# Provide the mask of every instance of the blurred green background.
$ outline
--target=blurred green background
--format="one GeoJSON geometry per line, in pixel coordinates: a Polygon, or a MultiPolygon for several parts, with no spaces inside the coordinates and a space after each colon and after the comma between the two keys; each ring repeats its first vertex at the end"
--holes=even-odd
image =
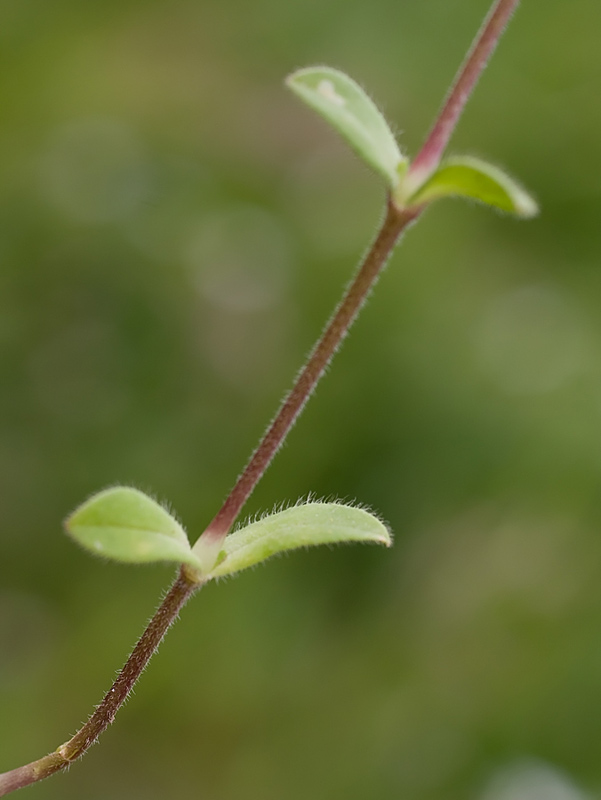
{"type": "MultiPolygon", "coordinates": [[[[298,553],[205,590],[189,605],[104,741],[69,772],[27,791],[39,799],[366,800],[570,800],[601,796],[601,161],[601,6],[597,0],[525,0],[464,116],[452,147],[503,164],[539,196],[542,217],[524,224],[463,203],[440,203],[407,236],[329,375],[249,504],[248,514],[309,494],[357,500],[378,510],[396,533],[394,550],[354,547],[298,553]]],[[[90,493],[120,481],[169,500],[194,538],[215,513],[318,332],[378,223],[383,190],[325,126],[283,89],[282,78],[296,67],[322,62],[346,70],[373,93],[415,154],[489,0],[144,0],[0,0],[0,749],[0,771],[41,756],[67,739],[99,700],[170,580],[170,567],[131,568],[92,560],[64,537],[60,520],[90,493]]]]}

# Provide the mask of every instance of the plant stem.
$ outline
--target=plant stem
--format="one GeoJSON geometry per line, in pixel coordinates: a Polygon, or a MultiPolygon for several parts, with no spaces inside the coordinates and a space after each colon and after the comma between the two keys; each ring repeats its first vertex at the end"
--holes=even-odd
{"type": "MultiPolygon", "coordinates": [[[[401,210],[389,201],[384,221],[380,230],[335,313],[254,455],[216,518],[224,537],[243,504],[268,466],[355,318],[387,261],[401,232],[419,215],[420,211],[401,210]]],[[[36,782],[64,769],[86,752],[111,723],[167,631],[188,599],[200,586],[196,576],[190,575],[184,565],[179,575],[136,645],[114,683],[88,721],[73,737],[54,752],[36,761],[0,775],[0,797],[36,782]]]]}
{"type": "MultiPolygon", "coordinates": [[[[201,537],[206,556],[215,558],[224,539],[234,523],[243,506],[270,464],[356,317],[387,260],[401,232],[417,215],[416,210],[404,212],[389,201],[387,215],[381,230],[332,318],[256,450],[219,511],[201,537]]],[[[409,172],[418,184],[424,181],[438,164],[465,106],[503,31],[520,0],[497,0],[486,17],[455,80],[436,121],[422,148],[411,165],[409,172]]]]}
{"type": "Polygon", "coordinates": [[[386,263],[401,233],[418,216],[415,211],[402,210],[389,201],[383,223],[372,245],[365,256],[355,276],[296,380],[247,465],[219,511],[203,534],[203,541],[215,551],[228,533],[246,501],[263,475],[297,419],[307,401],[358,314],[386,263]]]}
{"type": "Polygon", "coordinates": [[[199,586],[186,576],[183,568],[179,575],[145,630],[112,686],[90,718],[74,736],[54,752],[34,762],[0,775],[0,797],[20,788],[30,785],[68,767],[70,763],[82,756],[113,721],[118,710],[123,703],[170,626],[176,619],[179,612],[191,595],[199,586]]]}
{"type": "Polygon", "coordinates": [[[479,78],[493,53],[504,30],[520,0],[497,0],[486,17],[453,83],[437,119],[419,153],[411,164],[409,174],[415,177],[416,185],[422,184],[437,167],[452,135],[465,106],[479,78]]]}
{"type": "MultiPolygon", "coordinates": [[[[422,208],[401,208],[389,199],[381,228],[335,312],[253,455],[220,510],[201,537],[208,553],[216,556],[224,539],[251,493],[273,459],[365,302],[371,290],[386,264],[401,234],[422,212],[422,208]]],[[[64,769],[83,755],[111,723],[169,628],[188,599],[202,584],[184,566],[139,640],[116,680],[88,721],[73,737],[54,752],[25,766],[0,774],[0,797],[36,782],[64,769]]],[[[497,0],[478,35],[429,136],[410,169],[411,173],[424,177],[436,167],[468,98],[497,43],[503,29],[520,0],[497,0]]]]}

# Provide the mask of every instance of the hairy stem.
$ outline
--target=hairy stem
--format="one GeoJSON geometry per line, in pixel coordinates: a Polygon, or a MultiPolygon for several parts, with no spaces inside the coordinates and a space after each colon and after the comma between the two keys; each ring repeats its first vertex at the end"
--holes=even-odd
{"type": "MultiPolygon", "coordinates": [[[[274,457],[361,309],[402,233],[421,214],[422,208],[405,209],[397,206],[389,199],[383,224],[334,314],[252,457],[219,511],[200,539],[206,544],[206,552],[215,556],[243,506],[274,457]]],[[[82,756],[110,724],[184,604],[201,584],[184,566],[110,689],[85,725],[68,741],[51,754],[31,763],[0,775],[0,797],[36,782],[64,769],[72,762],[82,756]]],[[[436,167],[470,94],[495,47],[503,30],[519,0],[497,0],[476,39],[431,132],[411,168],[412,173],[423,178],[436,167]]]]}
{"type": "MultiPolygon", "coordinates": [[[[402,211],[389,202],[387,215],[381,230],[332,318],[256,450],[219,511],[202,536],[206,556],[216,558],[220,546],[256,485],[263,475],[292,427],[335,352],[354,321],[404,228],[417,217],[417,211],[402,211]]],[[[426,141],[410,168],[410,173],[419,184],[436,168],[461,115],[466,103],[520,0],[496,0],[479,31],[455,80],[439,115],[426,141]]]]}
{"type": "MultiPolygon", "coordinates": [[[[364,259],[357,274],[275,419],[216,519],[223,534],[219,541],[225,536],[243,504],[266,469],[301,410],[366,299],[370,290],[388,259],[400,234],[420,213],[400,210],[389,201],[386,215],[379,233],[364,259]]],[[[180,610],[192,594],[200,585],[196,576],[188,573],[185,565],[136,645],[114,683],[88,721],[73,737],[54,752],[34,762],[0,775],[0,797],[50,776],[62,770],[85,753],[111,723],[180,610]]]]}
{"type": "Polygon", "coordinates": [[[416,212],[401,211],[392,202],[388,202],[386,214],[381,228],[335,312],[299,374],[293,386],[244,470],[219,511],[204,533],[203,538],[207,545],[217,549],[231,528],[246,501],[263,475],[294,424],[333,356],[348,332],[386,263],[401,233],[417,216],[416,212]]]}
{"type": "Polygon", "coordinates": [[[186,576],[183,568],[179,575],[137,643],[114,683],[90,718],[74,736],[52,753],[34,762],[0,775],[0,797],[20,788],[30,785],[68,767],[70,763],[82,756],[113,721],[118,710],[122,705],[170,626],[176,619],[181,609],[198,585],[186,576]]]}
{"type": "Polygon", "coordinates": [[[473,43],[453,83],[437,119],[419,153],[410,166],[410,174],[415,176],[416,183],[422,183],[438,165],[466,104],[478,80],[496,47],[504,30],[520,0],[498,0],[492,7],[473,43]]]}

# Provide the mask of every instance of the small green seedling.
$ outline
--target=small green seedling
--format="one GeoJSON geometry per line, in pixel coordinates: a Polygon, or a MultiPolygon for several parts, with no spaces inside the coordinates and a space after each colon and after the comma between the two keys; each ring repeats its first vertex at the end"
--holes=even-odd
{"type": "Polygon", "coordinates": [[[178,562],[181,566],[178,577],[142,635],[114,683],[88,721],[69,741],[39,760],[0,775],[0,796],[50,776],[83,755],[112,721],[184,603],[207,581],[239,572],[280,552],[304,546],[342,542],[367,542],[391,545],[389,530],[375,516],[362,509],[337,503],[307,502],[267,516],[230,533],[243,506],[271,462],[361,308],[402,233],[436,199],[452,196],[466,197],[526,219],[537,213],[536,202],[512,179],[498,168],[472,157],[442,158],[463,108],[519,0],[496,0],[462,67],[426,142],[412,163],[400,149],[382,114],[359,86],[344,73],[323,66],[299,70],[287,78],[288,87],[339,132],[362,160],[385,181],[387,192],[386,210],[381,228],[335,312],[254,454],[214,519],[192,547],[182,526],[159,504],[134,488],[116,487],[99,492],[72,513],[65,523],[68,534],[91,553],[124,562],[144,563],[154,561],[178,562]]]}

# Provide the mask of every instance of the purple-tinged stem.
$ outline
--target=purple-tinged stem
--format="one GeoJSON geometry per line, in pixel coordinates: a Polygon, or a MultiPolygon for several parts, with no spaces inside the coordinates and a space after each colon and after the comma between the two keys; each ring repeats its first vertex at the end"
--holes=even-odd
{"type": "MultiPolygon", "coordinates": [[[[360,311],[402,233],[421,214],[422,208],[402,209],[389,200],[383,224],[338,307],[257,449],[220,510],[200,539],[206,544],[205,552],[216,554],[244,504],[269,465],[300,413],[326,368],[360,311]]],[[[181,609],[200,584],[196,576],[188,576],[185,565],[136,645],[113,685],[85,725],[67,742],[45,757],[0,775],[0,797],[43,779],[68,767],[70,763],[82,756],[110,724],[181,609]]],[[[520,0],[498,0],[490,12],[446,101],[435,125],[411,168],[411,173],[423,176],[436,167],[469,96],[497,43],[503,29],[520,0]]]]}
{"type": "Polygon", "coordinates": [[[479,78],[495,49],[504,30],[520,0],[497,0],[486,17],[453,83],[437,119],[420,151],[410,166],[409,174],[415,178],[416,184],[421,184],[437,167],[452,135],[465,106],[479,78]]]}
{"type": "Polygon", "coordinates": [[[335,312],[298,376],[291,391],[287,396],[247,465],[219,511],[201,537],[206,546],[206,551],[216,555],[222,542],[234,523],[246,501],[263,475],[294,424],[330,361],[348,332],[390,256],[401,233],[416,217],[418,213],[400,210],[392,202],[388,202],[386,214],[381,228],[335,312]]]}
{"type": "Polygon", "coordinates": [[[72,738],[52,753],[38,760],[0,775],[0,797],[43,779],[68,767],[70,763],[81,757],[95,742],[103,731],[112,723],[118,710],[123,703],[172,623],[176,619],[179,612],[198,585],[188,578],[183,568],[179,576],[169,591],[123,667],[114,683],[90,718],[72,738]]]}
{"type": "MultiPolygon", "coordinates": [[[[387,260],[401,232],[418,215],[416,210],[402,212],[393,203],[389,203],[386,219],[375,241],[332,318],[254,454],[221,508],[201,537],[199,555],[213,561],[216,557],[222,543],[245,503],[271,462],[356,317],[387,260]]],[[[478,79],[494,49],[519,0],[497,0],[485,20],[454,83],[435,125],[410,169],[410,174],[421,182],[438,164],[466,103],[478,79]]]]}
{"type": "MultiPolygon", "coordinates": [[[[401,232],[419,215],[419,211],[402,211],[389,202],[382,227],[336,312],[258,448],[214,522],[207,530],[212,532],[214,542],[218,544],[228,531],[245,501],[269,464],[358,313],[388,259],[401,232]],[[215,530],[224,531],[218,542],[215,537],[215,530]]],[[[114,683],[88,721],[70,740],[45,757],[0,775],[0,797],[62,771],[86,752],[110,724],[181,609],[200,584],[196,576],[189,576],[184,565],[178,577],[148,625],[114,683]]]]}

